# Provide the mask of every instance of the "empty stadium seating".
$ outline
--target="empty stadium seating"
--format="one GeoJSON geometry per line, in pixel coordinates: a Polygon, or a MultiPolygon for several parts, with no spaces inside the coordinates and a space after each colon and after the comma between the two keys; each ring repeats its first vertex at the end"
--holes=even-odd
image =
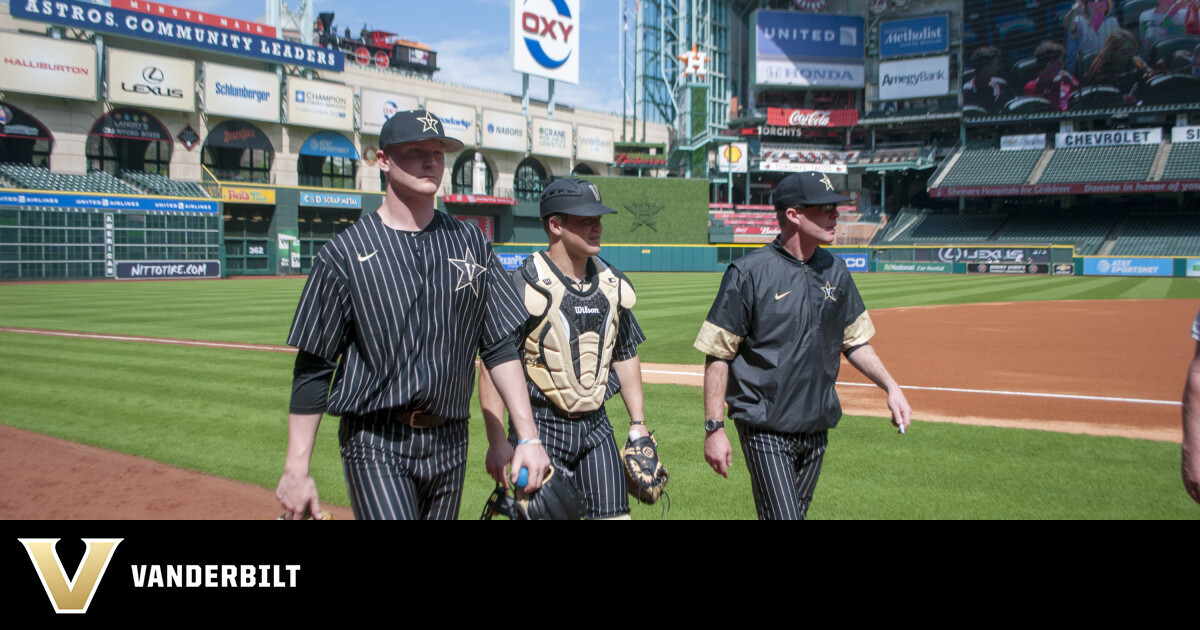
{"type": "Polygon", "coordinates": [[[1055,151],[1038,183],[1074,183],[1097,182],[1147,181],[1159,145],[1131,145],[1127,146],[1093,147],[1087,148],[1060,148],[1055,151]]]}
{"type": "Polygon", "coordinates": [[[964,150],[950,172],[945,176],[940,185],[945,186],[998,185],[1012,185],[1026,183],[1043,151],[1038,150],[1001,151],[993,148],[979,149],[968,148],[964,150]]]}
{"type": "Polygon", "coordinates": [[[1170,153],[1162,175],[1162,180],[1177,180],[1200,179],[1200,143],[1176,143],[1171,146],[1170,153]]]}
{"type": "Polygon", "coordinates": [[[1129,216],[1116,239],[1111,255],[1126,256],[1200,256],[1200,215],[1193,213],[1137,213],[1129,216]]]}
{"type": "Polygon", "coordinates": [[[1012,215],[1007,224],[999,230],[992,240],[999,243],[1054,244],[1070,244],[1075,246],[1077,255],[1096,255],[1119,216],[1114,213],[1057,211],[1046,213],[1025,213],[1012,215]]]}
{"type": "Polygon", "coordinates": [[[207,193],[195,182],[180,182],[163,175],[151,173],[130,171],[121,171],[120,177],[152,194],[168,196],[191,197],[207,197],[207,193]]]}
{"type": "Polygon", "coordinates": [[[0,173],[17,187],[32,190],[40,190],[70,192],[83,192],[125,194],[141,194],[139,190],[131,187],[108,173],[101,171],[93,171],[84,176],[52,173],[49,169],[20,164],[0,163],[0,173]]]}

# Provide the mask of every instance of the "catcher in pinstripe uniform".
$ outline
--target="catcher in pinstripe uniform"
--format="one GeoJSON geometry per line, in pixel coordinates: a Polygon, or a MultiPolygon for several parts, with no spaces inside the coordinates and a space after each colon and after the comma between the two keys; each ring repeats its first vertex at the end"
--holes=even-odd
{"type": "MultiPolygon", "coordinates": [[[[619,391],[631,416],[630,441],[651,440],[643,412],[643,392],[637,347],[645,338],[631,310],[635,300],[633,287],[622,273],[598,257],[602,233],[601,216],[616,212],[602,203],[596,186],[581,179],[560,179],[545,188],[540,205],[543,226],[549,240],[548,250],[532,254],[513,275],[513,284],[524,301],[528,317],[520,343],[530,400],[540,436],[549,455],[572,473],[584,497],[587,519],[629,519],[626,478],[604,402],[619,391]]],[[[487,469],[500,483],[509,454],[497,437],[504,436],[503,405],[487,376],[480,376],[480,398],[492,448],[487,455],[487,469]]],[[[508,445],[517,444],[516,433],[510,432],[508,445]]],[[[656,445],[649,447],[657,458],[656,445]]]]}
{"type": "Polygon", "coordinates": [[[445,170],[445,152],[461,150],[463,143],[446,136],[440,120],[425,110],[398,112],[382,127],[377,161],[388,182],[383,205],[334,238],[317,253],[287,342],[298,349],[290,408],[287,455],[277,494],[289,520],[321,516],[316,486],[309,474],[309,462],[323,411],[341,416],[338,434],[347,486],[356,519],[454,519],[458,516],[465,474],[470,396],[474,388],[475,356],[480,356],[510,408],[516,433],[525,443],[508,452],[514,468],[529,468],[531,492],[539,486],[550,463],[538,440],[515,347],[517,327],[525,320],[523,307],[495,253],[479,229],[436,211],[435,198],[445,170]]]}
{"type": "Polygon", "coordinates": [[[868,342],[875,330],[844,261],[818,247],[833,243],[838,214],[836,204],[851,199],[837,194],[827,174],[808,172],[788,176],[777,186],[775,208],[782,233],[775,241],[731,264],[694,346],[708,355],[705,372],[705,458],[714,471],[726,477],[733,456],[724,428],[725,406],[736,425],[750,476],[759,519],[804,519],[811,501],[827,443],[827,430],[837,425],[842,413],[834,386],[840,366],[840,354],[887,393],[893,423],[903,433],[911,420],[911,409],[902,391],[868,342]]]}

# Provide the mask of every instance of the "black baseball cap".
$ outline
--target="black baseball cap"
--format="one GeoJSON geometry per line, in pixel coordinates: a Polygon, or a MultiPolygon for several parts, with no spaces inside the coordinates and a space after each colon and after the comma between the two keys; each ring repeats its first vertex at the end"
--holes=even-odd
{"type": "Polygon", "coordinates": [[[380,133],[380,146],[383,150],[394,144],[413,142],[434,139],[441,141],[447,152],[456,152],[464,148],[464,143],[454,138],[445,135],[443,124],[436,116],[424,109],[397,112],[386,121],[380,133]]]}
{"type": "Polygon", "coordinates": [[[775,192],[775,200],[777,204],[783,204],[788,207],[811,206],[850,201],[851,198],[836,193],[834,185],[827,174],[813,171],[809,171],[790,175],[781,181],[775,192]]]}
{"type": "Polygon", "coordinates": [[[597,186],[583,179],[565,178],[554,181],[542,191],[540,202],[540,215],[543,219],[553,214],[560,214],[589,217],[618,212],[603,204],[597,186]]]}

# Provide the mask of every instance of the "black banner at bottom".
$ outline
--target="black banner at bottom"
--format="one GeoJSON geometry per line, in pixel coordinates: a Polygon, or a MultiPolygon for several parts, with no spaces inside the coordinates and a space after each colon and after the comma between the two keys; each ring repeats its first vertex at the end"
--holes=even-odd
{"type": "Polygon", "coordinates": [[[1043,263],[1024,264],[1014,263],[968,263],[966,272],[974,274],[1013,275],[1049,275],[1051,265],[1043,263]]]}

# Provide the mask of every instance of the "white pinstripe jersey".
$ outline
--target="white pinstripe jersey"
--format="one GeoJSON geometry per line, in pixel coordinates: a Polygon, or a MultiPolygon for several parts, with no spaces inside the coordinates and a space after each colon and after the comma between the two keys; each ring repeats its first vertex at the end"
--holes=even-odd
{"type": "Polygon", "coordinates": [[[341,357],[328,404],[329,414],[362,414],[388,408],[418,410],[455,419],[467,419],[475,375],[474,360],[480,349],[498,345],[524,321],[527,314],[502,266],[480,229],[439,212],[425,229],[417,233],[389,229],[376,213],[369,214],[325,245],[314,258],[313,267],[298,306],[288,344],[329,360],[341,357]]]}

